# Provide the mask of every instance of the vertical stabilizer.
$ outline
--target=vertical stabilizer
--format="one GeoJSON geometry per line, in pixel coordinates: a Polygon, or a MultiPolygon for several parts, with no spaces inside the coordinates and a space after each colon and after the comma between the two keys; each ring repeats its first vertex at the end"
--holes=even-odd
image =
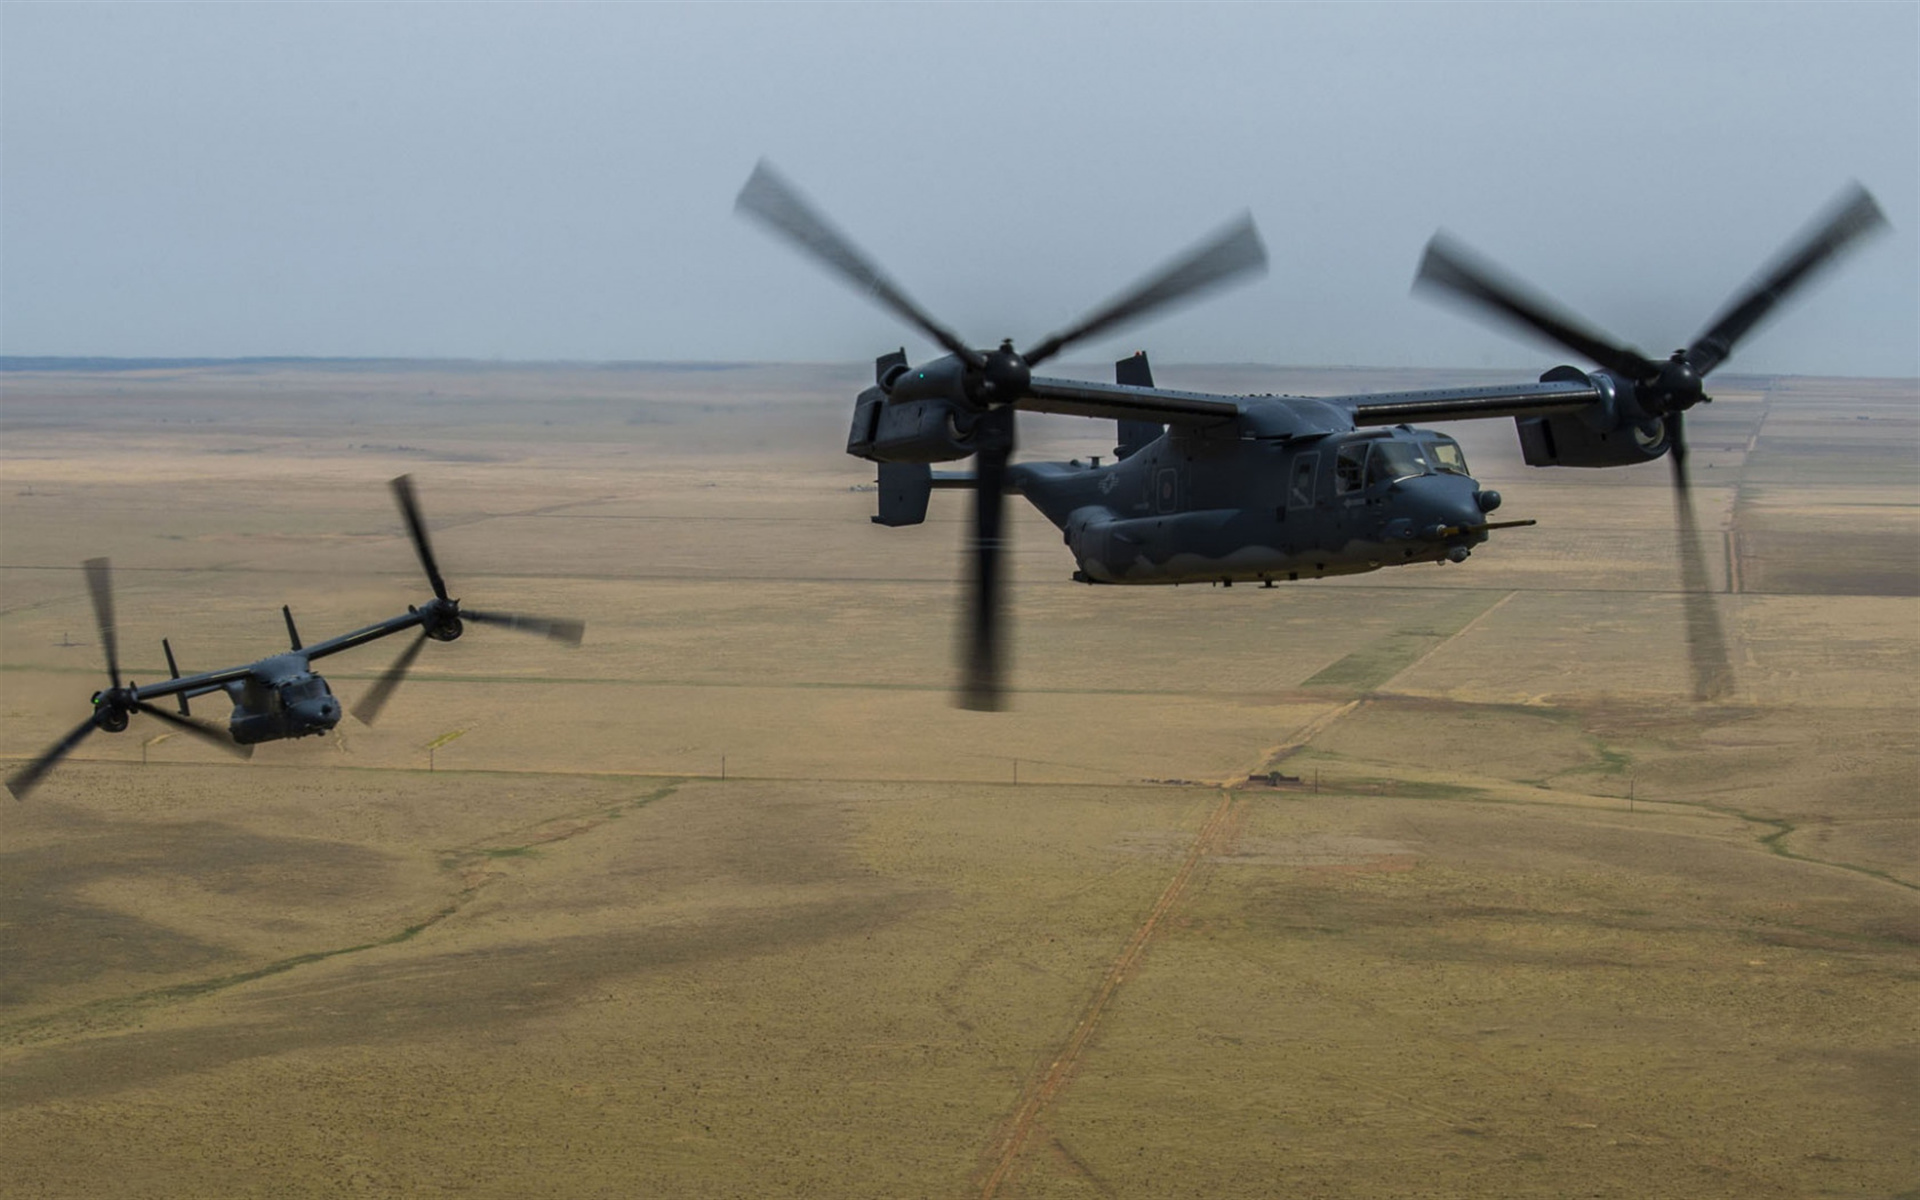
{"type": "Polygon", "coordinates": [[[931,465],[924,463],[880,463],[878,467],[878,514],[871,518],[874,523],[895,527],[922,523],[926,516],[932,484],[931,465]]]}
{"type": "MultiPolygon", "coordinates": [[[[1154,422],[1120,420],[1118,424],[1118,443],[1115,448],[1116,458],[1123,460],[1142,450],[1165,433],[1165,426],[1154,422]]],[[[1129,357],[1118,361],[1115,365],[1116,383],[1126,386],[1154,387],[1152,376],[1146,352],[1140,351],[1129,357]]]]}
{"type": "MultiPolygon", "coordinates": [[[[172,678],[177,680],[181,677],[168,639],[163,638],[163,649],[172,678]]],[[[191,715],[187,695],[183,692],[176,695],[179,708],[182,715],[191,715]]]]}

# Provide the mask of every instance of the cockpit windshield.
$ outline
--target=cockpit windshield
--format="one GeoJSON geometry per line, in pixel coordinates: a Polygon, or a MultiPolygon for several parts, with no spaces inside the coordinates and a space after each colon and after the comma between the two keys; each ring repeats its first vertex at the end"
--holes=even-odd
{"type": "Polygon", "coordinates": [[[1426,444],[1427,456],[1434,469],[1440,472],[1468,476],[1469,472],[1462,453],[1457,443],[1449,439],[1439,439],[1426,444]]]}
{"type": "Polygon", "coordinates": [[[330,693],[324,680],[317,676],[313,676],[287,684],[279,689],[282,701],[290,705],[303,700],[312,699],[326,696],[330,693]]]}
{"type": "Polygon", "coordinates": [[[1376,484],[1429,473],[1427,462],[1419,447],[1407,442],[1382,440],[1373,443],[1368,463],[1368,484],[1376,484]]]}

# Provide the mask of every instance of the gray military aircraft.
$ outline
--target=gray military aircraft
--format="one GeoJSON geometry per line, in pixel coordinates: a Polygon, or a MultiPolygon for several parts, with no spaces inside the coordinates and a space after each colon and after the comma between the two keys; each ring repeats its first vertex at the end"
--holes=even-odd
{"type": "Polygon", "coordinates": [[[581,642],[585,628],[581,621],[464,609],[448,592],[431,549],[409,476],[401,476],[390,482],[434,597],[402,614],[312,645],[303,646],[288,605],[282,611],[291,645],[289,651],[243,665],[181,677],[169,641],[162,643],[172,679],[151,685],[123,683],[118,656],[109,560],[94,558],[84,564],[111,686],[92,695],[93,712],[75,729],[6,781],[15,799],[23,799],[50,769],[94,731],[124,732],[133,713],[143,713],[230,752],[247,757],[256,743],[325,734],[337,725],[342,710],[324,678],[312,670],[312,662],[412,628],[421,631],[351,710],[361,722],[371,725],[428,640],[448,642],[461,638],[467,621],[536,633],[575,646],[581,642]],[[226,729],[191,716],[190,700],[223,692],[233,705],[226,729]],[[177,699],[177,715],[151,703],[169,696],[177,699]]]}
{"type": "Polygon", "coordinates": [[[1470,302],[1584,357],[1598,369],[1557,366],[1532,383],[1331,397],[1229,396],[1156,388],[1144,354],[1120,361],[1113,385],[1034,376],[1032,369],[1071,344],[1265,268],[1265,254],[1249,217],[1230,225],[1069,328],[1021,353],[1010,340],[991,350],[975,349],[925,312],[763,160],[743,187],[735,205],[942,345],[950,354],[915,368],[900,350],[876,359],[876,383],[857,397],[846,452],[879,464],[879,524],[898,526],[922,522],[933,487],[974,490],[960,705],[978,709],[1001,708],[999,625],[1003,493],[1021,493],[1061,530],[1083,583],[1140,584],[1294,580],[1370,571],[1393,565],[1461,562],[1495,530],[1534,522],[1491,520],[1502,498],[1473,480],[1455,440],[1411,421],[1512,417],[1526,462],[1536,466],[1615,467],[1670,458],[1695,692],[1708,700],[1725,693],[1730,668],[1697,543],[1687,470],[1684,412],[1708,399],[1702,381],[1777,304],[1841,251],[1886,223],[1872,197],[1855,184],[1734,298],[1691,345],[1658,363],[1613,342],[1439,234],[1429,243],[1416,286],[1470,302]],[[1117,461],[1010,463],[1019,410],[1118,420],[1117,461]],[[975,458],[970,476],[936,476],[931,464],[975,458]]]}

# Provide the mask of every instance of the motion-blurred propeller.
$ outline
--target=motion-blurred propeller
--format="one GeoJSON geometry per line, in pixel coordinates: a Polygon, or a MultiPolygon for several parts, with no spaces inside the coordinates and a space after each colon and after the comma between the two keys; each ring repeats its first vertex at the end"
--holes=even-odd
{"type": "Polygon", "coordinates": [[[924,333],[975,369],[984,368],[984,358],[946,327],[936,321],[908,297],[843,234],[821,215],[770,163],[762,159],[736,198],[736,212],[753,217],[924,333]]]}
{"type": "Polygon", "coordinates": [[[1729,694],[1732,684],[1730,657],[1710,584],[1699,539],[1687,465],[1687,448],[1681,414],[1675,413],[1667,417],[1680,568],[1688,647],[1695,698],[1704,701],[1718,700],[1729,694]]]}
{"type": "Polygon", "coordinates": [[[538,635],[576,647],[584,638],[584,622],[575,619],[467,610],[449,595],[434,554],[409,474],[393,478],[390,485],[402,513],[418,558],[436,598],[415,610],[420,617],[421,635],[406,646],[391,665],[351,710],[363,724],[371,725],[404,678],[428,640],[452,641],[462,635],[464,622],[495,626],[538,635]]]}
{"type": "Polygon", "coordinates": [[[391,696],[429,639],[424,630],[421,635],[409,642],[386,672],[382,675],[351,710],[356,719],[367,725],[373,724],[391,696]]]}
{"type": "Polygon", "coordinates": [[[1824,267],[1887,224],[1871,194],[1853,182],[1736,295],[1691,345],[1658,363],[1602,334],[1443,233],[1430,240],[1415,280],[1415,289],[1452,297],[1530,331],[1585,358],[1631,384],[1635,404],[1665,425],[1671,463],[1680,563],[1695,694],[1701,699],[1719,699],[1731,689],[1731,665],[1698,540],[1687,460],[1686,409],[1711,399],[1704,393],[1703,379],[1726,360],[1739,342],[1824,267]]]}
{"type": "Polygon", "coordinates": [[[93,697],[94,713],[36,759],[10,776],[5,786],[20,801],[37,786],[42,778],[97,728],[124,729],[129,715],[135,712],[147,714],[216,747],[240,757],[251,757],[251,747],[237,745],[226,730],[186,715],[177,714],[142,701],[121,680],[110,566],[107,558],[93,558],[83,563],[111,687],[93,697]]]}

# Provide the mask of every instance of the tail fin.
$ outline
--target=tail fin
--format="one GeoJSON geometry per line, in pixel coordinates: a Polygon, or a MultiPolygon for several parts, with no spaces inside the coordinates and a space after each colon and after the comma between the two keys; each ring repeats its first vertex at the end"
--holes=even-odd
{"type": "MultiPolygon", "coordinates": [[[[181,677],[168,639],[163,638],[163,648],[172,678],[177,680],[181,677]]],[[[176,695],[181,715],[191,715],[187,695],[183,692],[176,695]]]]}
{"type": "MultiPolygon", "coordinates": [[[[1165,433],[1165,426],[1153,422],[1122,420],[1117,422],[1119,441],[1115,448],[1116,458],[1123,460],[1142,450],[1165,433]]],[[[1152,376],[1146,352],[1142,351],[1115,363],[1116,383],[1125,386],[1154,387],[1152,376]]]]}

